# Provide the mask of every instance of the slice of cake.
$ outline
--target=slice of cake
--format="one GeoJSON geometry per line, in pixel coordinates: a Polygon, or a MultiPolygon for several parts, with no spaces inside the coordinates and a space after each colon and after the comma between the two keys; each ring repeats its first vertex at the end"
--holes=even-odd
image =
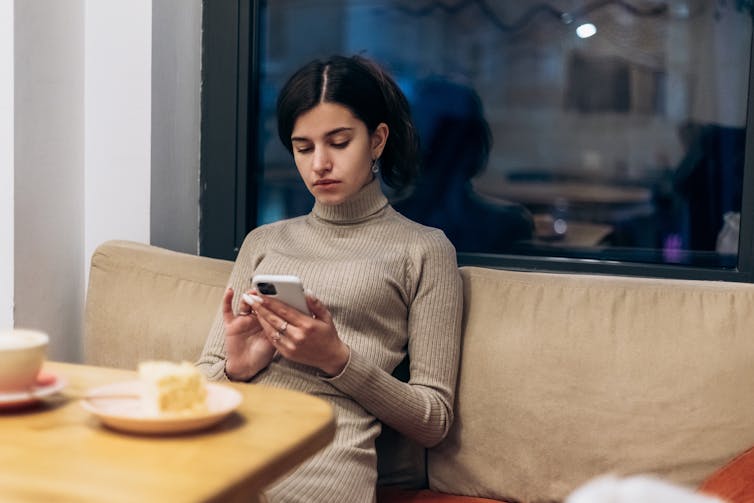
{"type": "Polygon", "coordinates": [[[188,362],[174,363],[166,361],[147,361],[139,364],[138,369],[140,380],[143,386],[142,400],[145,413],[152,415],[198,413],[207,411],[207,392],[206,379],[195,366],[188,362]]]}

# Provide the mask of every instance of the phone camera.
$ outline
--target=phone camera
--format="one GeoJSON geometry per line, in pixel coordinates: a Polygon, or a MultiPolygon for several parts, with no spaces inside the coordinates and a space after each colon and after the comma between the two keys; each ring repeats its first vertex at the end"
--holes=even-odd
{"type": "Polygon", "coordinates": [[[262,282],[257,285],[259,293],[266,295],[276,295],[276,289],[274,284],[272,283],[262,282]]]}

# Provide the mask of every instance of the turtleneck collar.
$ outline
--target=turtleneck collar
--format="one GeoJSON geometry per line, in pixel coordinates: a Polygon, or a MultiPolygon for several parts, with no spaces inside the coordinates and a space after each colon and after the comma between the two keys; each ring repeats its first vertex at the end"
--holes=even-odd
{"type": "Polygon", "coordinates": [[[334,205],[326,205],[315,202],[312,213],[317,218],[329,222],[342,224],[355,223],[365,220],[374,215],[387,206],[388,201],[382,191],[379,180],[376,178],[366,185],[355,195],[350,199],[340,204],[334,205]]]}

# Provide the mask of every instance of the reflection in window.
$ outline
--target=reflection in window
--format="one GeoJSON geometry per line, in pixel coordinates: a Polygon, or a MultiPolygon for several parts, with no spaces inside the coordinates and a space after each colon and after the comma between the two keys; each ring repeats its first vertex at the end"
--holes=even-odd
{"type": "Polygon", "coordinates": [[[390,194],[394,206],[414,219],[445,230],[460,252],[506,253],[724,267],[735,267],[741,206],[752,18],[747,2],[709,2],[701,0],[588,2],[502,0],[494,2],[475,1],[277,0],[264,6],[260,128],[261,164],[264,168],[259,210],[259,224],[308,212],[313,202],[276,135],[274,109],[276,94],[286,77],[307,60],[337,53],[363,53],[379,61],[395,76],[411,102],[422,141],[423,173],[412,193],[390,194]],[[589,22],[591,36],[578,35],[576,29],[589,22]]]}

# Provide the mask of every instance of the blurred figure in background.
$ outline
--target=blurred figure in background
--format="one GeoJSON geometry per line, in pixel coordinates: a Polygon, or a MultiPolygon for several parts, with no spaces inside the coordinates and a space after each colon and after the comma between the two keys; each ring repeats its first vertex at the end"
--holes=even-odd
{"type": "Polygon", "coordinates": [[[411,191],[404,197],[392,202],[394,208],[407,217],[425,225],[442,229],[459,252],[499,253],[508,251],[516,241],[531,239],[534,231],[533,217],[522,205],[501,201],[493,201],[475,193],[470,180],[483,172],[486,167],[492,144],[492,134],[484,115],[480,97],[469,87],[438,78],[431,78],[417,84],[412,112],[421,140],[421,173],[411,191]]]}

